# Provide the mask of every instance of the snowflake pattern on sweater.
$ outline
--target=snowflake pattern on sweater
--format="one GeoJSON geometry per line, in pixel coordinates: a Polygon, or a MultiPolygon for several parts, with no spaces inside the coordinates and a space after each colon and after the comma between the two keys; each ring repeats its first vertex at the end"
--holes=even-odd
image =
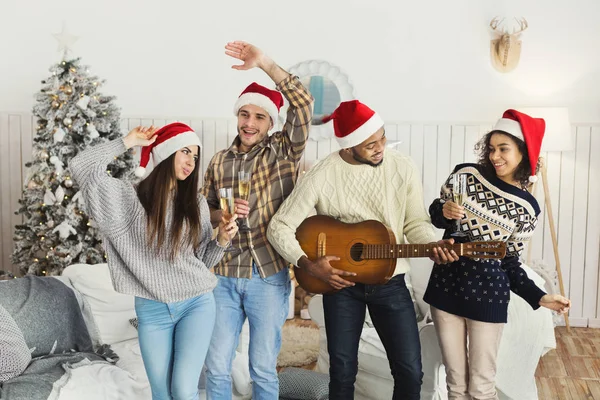
{"type": "Polygon", "coordinates": [[[449,265],[434,265],[424,298],[430,305],[447,312],[483,322],[506,323],[511,290],[523,298],[535,309],[539,308],[539,300],[545,293],[534,284],[520,266],[519,258],[525,243],[533,236],[540,211],[538,203],[530,193],[504,182],[496,177],[485,174],[482,166],[477,164],[462,164],[457,166],[442,188],[440,197],[432,203],[429,210],[433,224],[439,228],[445,229],[444,238],[449,238],[454,229],[455,221],[446,219],[443,215],[442,208],[445,201],[452,200],[453,189],[452,176],[458,173],[467,175],[467,194],[464,199],[465,216],[460,222],[461,230],[468,235],[462,241],[504,241],[507,245],[507,254],[502,260],[484,259],[474,259],[463,257],[449,265]]]}

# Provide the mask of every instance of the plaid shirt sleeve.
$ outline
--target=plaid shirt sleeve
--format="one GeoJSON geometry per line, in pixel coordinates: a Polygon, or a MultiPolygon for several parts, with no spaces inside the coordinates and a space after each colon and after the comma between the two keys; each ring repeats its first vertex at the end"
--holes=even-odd
{"type": "Polygon", "coordinates": [[[219,201],[217,197],[215,188],[214,179],[214,174],[215,160],[219,155],[221,153],[218,153],[213,156],[205,173],[204,178],[204,183],[201,192],[206,199],[209,208],[214,209],[219,209],[219,201]]]}
{"type": "Polygon", "coordinates": [[[296,163],[300,161],[304,151],[308,137],[313,111],[313,104],[314,100],[309,91],[305,88],[297,77],[290,75],[277,85],[277,90],[281,91],[289,103],[285,124],[281,132],[277,132],[274,136],[273,140],[280,141],[282,147],[282,151],[296,163]]]}

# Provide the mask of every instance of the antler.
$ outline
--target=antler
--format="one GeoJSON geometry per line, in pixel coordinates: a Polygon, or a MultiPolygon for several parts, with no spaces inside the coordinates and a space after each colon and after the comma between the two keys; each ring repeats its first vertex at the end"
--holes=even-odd
{"type": "Polygon", "coordinates": [[[518,30],[513,29],[512,35],[518,34],[522,32],[528,28],[528,24],[525,18],[523,16],[521,19],[517,19],[515,16],[515,20],[516,20],[520,27],[520,29],[518,30]]]}
{"type": "Polygon", "coordinates": [[[491,20],[490,25],[491,29],[495,31],[497,31],[499,26],[501,25],[505,18],[499,19],[499,17],[495,17],[491,20]]]}

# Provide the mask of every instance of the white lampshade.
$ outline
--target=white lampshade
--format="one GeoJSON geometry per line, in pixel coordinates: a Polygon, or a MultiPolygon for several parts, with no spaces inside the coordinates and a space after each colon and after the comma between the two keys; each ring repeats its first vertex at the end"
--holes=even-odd
{"type": "Polygon", "coordinates": [[[542,144],[541,152],[568,151],[574,149],[574,142],[569,117],[568,108],[564,107],[524,107],[517,110],[535,118],[543,118],[546,123],[546,129],[542,144]]]}

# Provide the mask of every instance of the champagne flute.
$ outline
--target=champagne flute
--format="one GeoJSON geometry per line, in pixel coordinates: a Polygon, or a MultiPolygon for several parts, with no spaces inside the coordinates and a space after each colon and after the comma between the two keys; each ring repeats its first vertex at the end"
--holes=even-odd
{"type": "MultiPolygon", "coordinates": [[[[466,192],[466,174],[454,174],[453,177],[453,189],[452,187],[453,200],[457,205],[462,206],[466,192]]],[[[451,236],[456,237],[465,237],[468,235],[462,231],[461,223],[461,219],[457,219],[455,223],[455,232],[452,233],[451,236]]]]}
{"type": "MultiPolygon", "coordinates": [[[[243,200],[248,201],[250,192],[250,182],[251,176],[250,172],[242,171],[238,171],[238,184],[239,198],[243,200]]],[[[238,220],[239,232],[246,232],[250,231],[250,227],[247,221],[247,217],[245,218],[239,218],[238,220]]]]}
{"type": "MultiPolygon", "coordinates": [[[[232,218],[234,211],[235,207],[233,193],[233,188],[219,188],[219,195],[220,207],[222,211],[223,218],[228,221],[232,218]]],[[[226,252],[230,252],[234,250],[233,246],[230,244],[225,250],[226,252]]]]}

